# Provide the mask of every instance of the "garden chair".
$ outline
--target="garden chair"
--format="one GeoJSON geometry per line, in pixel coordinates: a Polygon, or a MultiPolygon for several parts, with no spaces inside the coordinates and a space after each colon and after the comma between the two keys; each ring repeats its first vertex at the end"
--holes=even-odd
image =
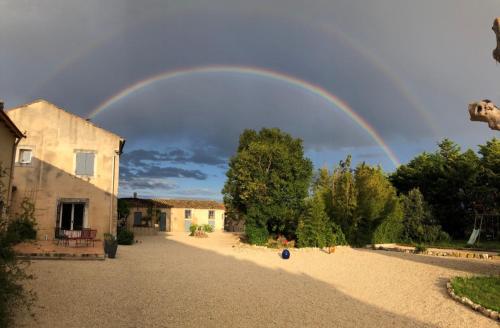
{"type": "Polygon", "coordinates": [[[67,246],[69,245],[69,241],[67,236],[66,235],[64,230],[58,227],[56,227],[54,237],[55,235],[55,241],[57,241],[57,245],[62,242],[63,246],[67,246]]]}
{"type": "Polygon", "coordinates": [[[97,230],[87,228],[83,228],[85,229],[82,229],[81,234],[79,240],[81,240],[85,241],[87,247],[89,245],[91,241],[94,248],[94,243],[96,238],[97,230]]]}

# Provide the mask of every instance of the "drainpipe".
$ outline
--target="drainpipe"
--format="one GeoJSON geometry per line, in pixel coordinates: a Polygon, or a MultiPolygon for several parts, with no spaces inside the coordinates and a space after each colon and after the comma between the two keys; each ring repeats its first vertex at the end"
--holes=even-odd
{"type": "Polygon", "coordinates": [[[111,192],[112,190],[110,201],[110,215],[109,232],[112,233],[113,217],[113,207],[115,191],[115,184],[116,164],[116,155],[113,155],[112,177],[112,181],[111,192]]]}
{"type": "Polygon", "coordinates": [[[12,185],[14,173],[15,162],[16,150],[18,145],[21,140],[21,138],[17,138],[12,148],[12,155],[10,173],[8,186],[7,195],[7,201],[6,203],[7,209],[10,209],[12,193],[12,185]]]}

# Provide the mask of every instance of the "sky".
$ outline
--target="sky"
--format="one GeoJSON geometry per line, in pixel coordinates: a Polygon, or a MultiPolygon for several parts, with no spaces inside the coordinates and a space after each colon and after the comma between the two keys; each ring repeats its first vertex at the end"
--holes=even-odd
{"type": "Polygon", "coordinates": [[[136,192],[143,197],[194,198],[220,200],[229,158],[234,155],[240,133],[247,128],[277,127],[304,141],[305,152],[317,168],[324,166],[331,168],[348,154],[352,154],[354,163],[365,161],[391,172],[423,151],[435,151],[437,143],[446,136],[466,148],[476,148],[498,134],[482,123],[468,121],[467,104],[486,97],[500,104],[500,68],[492,59],[495,38],[491,28],[495,15],[500,15],[500,2],[496,0],[471,1],[467,0],[341,0],[261,0],[143,1],[0,0],[0,97],[9,108],[43,98],[127,139],[120,163],[120,196],[129,196],[136,192]]]}

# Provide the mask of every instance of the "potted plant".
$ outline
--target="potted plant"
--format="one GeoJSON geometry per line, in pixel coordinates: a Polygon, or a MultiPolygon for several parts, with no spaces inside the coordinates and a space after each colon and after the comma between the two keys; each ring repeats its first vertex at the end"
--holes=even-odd
{"type": "Polygon", "coordinates": [[[105,233],[107,234],[104,234],[104,250],[105,252],[108,256],[108,258],[115,258],[117,250],[118,244],[115,236],[109,233],[105,233]]]}

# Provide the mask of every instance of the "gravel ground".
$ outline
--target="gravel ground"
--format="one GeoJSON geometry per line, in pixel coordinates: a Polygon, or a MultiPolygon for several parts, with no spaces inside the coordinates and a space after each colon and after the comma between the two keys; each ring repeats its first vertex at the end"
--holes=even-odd
{"type": "Polygon", "coordinates": [[[278,251],[238,244],[235,237],[228,233],[213,233],[206,239],[198,239],[181,234],[173,234],[144,238],[141,244],[119,247],[117,258],[104,261],[34,261],[29,269],[38,277],[31,284],[38,294],[38,303],[35,309],[36,323],[24,312],[18,314],[18,325],[44,327],[278,327],[499,327],[496,322],[481,315],[450,299],[446,292],[446,281],[453,276],[460,275],[500,273],[500,262],[494,261],[437,257],[339,247],[333,255],[315,249],[293,250],[289,261],[280,259],[278,251]]]}

